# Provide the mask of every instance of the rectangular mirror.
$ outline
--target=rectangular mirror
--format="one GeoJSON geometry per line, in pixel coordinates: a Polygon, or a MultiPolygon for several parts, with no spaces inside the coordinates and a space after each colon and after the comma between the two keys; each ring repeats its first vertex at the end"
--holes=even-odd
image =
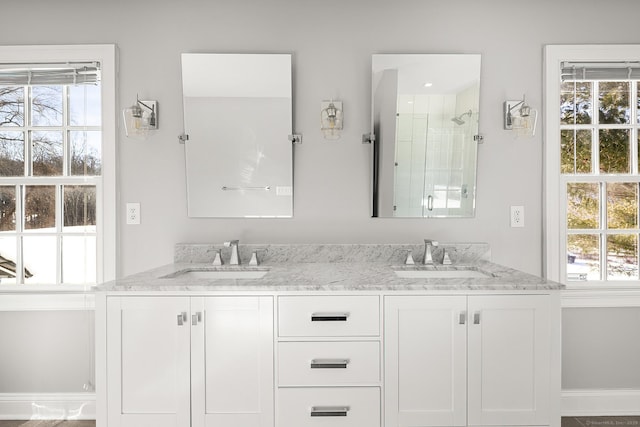
{"type": "Polygon", "coordinates": [[[372,189],[372,217],[474,217],[475,211],[477,144],[481,56],[477,54],[381,54],[372,56],[372,132],[375,137],[373,144],[372,189]]]}
{"type": "Polygon", "coordinates": [[[241,217],[246,218],[293,217],[293,151],[289,136],[292,132],[292,105],[291,54],[182,54],[182,72],[185,134],[189,137],[185,142],[188,213],[189,217],[241,217]]]}

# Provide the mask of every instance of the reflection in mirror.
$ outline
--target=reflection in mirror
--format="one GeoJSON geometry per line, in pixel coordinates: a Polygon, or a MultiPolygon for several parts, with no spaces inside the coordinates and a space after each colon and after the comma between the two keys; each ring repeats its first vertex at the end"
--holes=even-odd
{"type": "Polygon", "coordinates": [[[185,142],[188,212],[189,217],[291,217],[293,212],[292,191],[293,152],[289,136],[292,132],[291,55],[285,54],[182,54],[182,69],[185,134],[189,137],[185,142]]]}
{"type": "Polygon", "coordinates": [[[375,137],[373,144],[373,190],[372,217],[473,217],[475,212],[477,145],[481,55],[474,54],[382,54],[372,56],[372,132],[375,137]]]}

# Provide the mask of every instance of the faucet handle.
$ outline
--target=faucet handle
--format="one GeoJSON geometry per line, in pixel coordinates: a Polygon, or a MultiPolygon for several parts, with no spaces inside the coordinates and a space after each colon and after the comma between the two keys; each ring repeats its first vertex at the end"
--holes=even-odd
{"type": "Polygon", "coordinates": [[[415,262],[412,255],[412,250],[410,249],[408,250],[407,251],[407,256],[405,261],[405,265],[414,265],[415,263],[415,262]]]}
{"type": "Polygon", "coordinates": [[[249,262],[249,265],[256,266],[260,263],[259,262],[257,256],[257,251],[254,251],[251,256],[251,258],[249,262]]]}
{"type": "Polygon", "coordinates": [[[219,250],[217,250],[212,265],[217,266],[219,266],[223,264],[223,262],[221,258],[221,251],[219,250]]]}

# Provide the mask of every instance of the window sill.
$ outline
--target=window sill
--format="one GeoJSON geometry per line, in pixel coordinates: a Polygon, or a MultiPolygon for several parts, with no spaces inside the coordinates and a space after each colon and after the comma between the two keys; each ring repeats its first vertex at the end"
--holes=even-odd
{"type": "Polygon", "coordinates": [[[589,285],[583,284],[576,285],[568,284],[566,289],[561,292],[562,308],[591,308],[640,307],[640,286],[637,281],[632,283],[624,282],[611,282],[606,284],[598,283],[589,285]]]}
{"type": "Polygon", "coordinates": [[[36,287],[12,286],[12,287],[0,287],[0,311],[58,311],[91,310],[95,309],[95,304],[94,291],[87,289],[67,286],[63,287],[57,286],[42,286],[36,287]]]}

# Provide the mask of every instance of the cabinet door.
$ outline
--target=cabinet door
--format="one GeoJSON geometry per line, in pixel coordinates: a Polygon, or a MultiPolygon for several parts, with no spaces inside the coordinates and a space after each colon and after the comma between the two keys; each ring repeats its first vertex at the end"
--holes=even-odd
{"type": "Polygon", "coordinates": [[[139,427],[143,426],[164,427],[177,427],[188,426],[190,422],[190,387],[189,383],[190,363],[190,326],[187,320],[189,311],[189,299],[176,297],[109,297],[107,304],[107,339],[108,427],[139,427]]]}
{"type": "Polygon", "coordinates": [[[550,339],[550,297],[543,295],[535,296],[469,296],[469,312],[470,316],[468,341],[469,349],[469,425],[545,425],[549,423],[550,339]]]}
{"type": "Polygon", "coordinates": [[[466,419],[466,297],[394,296],[385,298],[385,427],[436,426],[465,426],[466,419]]]}
{"type": "Polygon", "coordinates": [[[273,303],[272,297],[234,296],[192,298],[192,406],[192,427],[214,426],[235,427],[268,427],[274,424],[274,396],[273,345],[274,334],[273,303]]]}

